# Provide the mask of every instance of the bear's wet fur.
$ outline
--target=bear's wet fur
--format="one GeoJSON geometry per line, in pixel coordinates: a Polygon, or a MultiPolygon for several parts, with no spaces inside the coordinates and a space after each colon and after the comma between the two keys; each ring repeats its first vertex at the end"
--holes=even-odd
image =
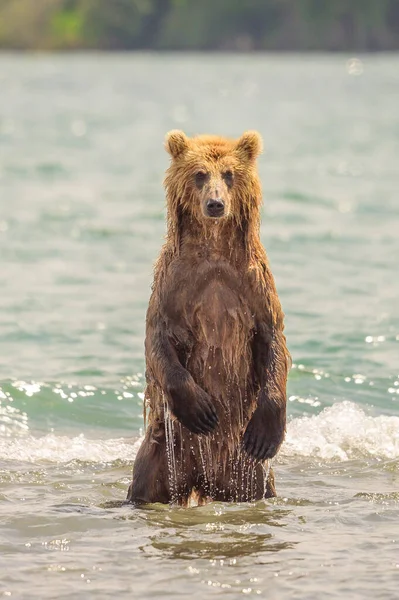
{"type": "Polygon", "coordinates": [[[259,237],[261,192],[256,160],[262,149],[262,140],[257,132],[247,131],[237,140],[207,135],[188,138],[182,131],[171,131],[166,138],[166,148],[172,159],[165,178],[167,204],[167,238],[155,267],[153,288],[147,313],[145,346],[146,368],[145,414],[147,429],[135,462],[128,500],[136,504],[159,502],[187,506],[193,498],[200,504],[210,501],[252,501],[275,495],[274,478],[265,461],[274,457],[283,442],[286,424],[286,383],[290,360],[283,331],[283,314],[266,254],[259,237]]]}

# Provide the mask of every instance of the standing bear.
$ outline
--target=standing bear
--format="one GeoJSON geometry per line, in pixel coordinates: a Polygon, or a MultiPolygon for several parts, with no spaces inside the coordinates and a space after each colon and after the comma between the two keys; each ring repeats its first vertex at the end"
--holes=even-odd
{"type": "Polygon", "coordinates": [[[167,238],[155,267],[153,288],[147,314],[145,343],[146,369],[145,413],[149,410],[145,437],[137,455],[127,499],[136,504],[159,502],[183,505],[211,501],[252,501],[275,495],[274,478],[265,461],[275,456],[284,438],[286,423],[286,382],[290,359],[283,331],[283,314],[266,254],[259,237],[261,192],[256,160],[262,149],[262,140],[257,132],[247,131],[237,141],[207,134],[189,139],[182,131],[171,131],[166,138],[166,148],[172,159],[165,178],[167,204],[167,238]]]}

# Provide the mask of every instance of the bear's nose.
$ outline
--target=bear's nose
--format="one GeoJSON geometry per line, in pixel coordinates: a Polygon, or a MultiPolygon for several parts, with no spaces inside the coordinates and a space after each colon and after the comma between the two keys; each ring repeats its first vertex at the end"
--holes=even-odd
{"type": "Polygon", "coordinates": [[[224,213],[224,204],[222,200],[220,199],[209,199],[207,203],[207,210],[208,216],[213,217],[219,217],[223,215],[224,213]]]}

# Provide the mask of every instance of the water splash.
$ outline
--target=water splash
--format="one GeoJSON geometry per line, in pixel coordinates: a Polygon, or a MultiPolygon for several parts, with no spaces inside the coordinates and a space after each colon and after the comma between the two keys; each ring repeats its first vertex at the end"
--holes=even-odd
{"type": "Polygon", "coordinates": [[[134,442],[124,439],[88,439],[82,434],[72,437],[50,434],[39,437],[28,435],[11,439],[0,437],[0,461],[16,461],[26,463],[41,463],[66,464],[76,460],[90,463],[101,464],[117,462],[122,462],[129,466],[136,456],[143,439],[140,438],[134,442]]]}
{"type": "Polygon", "coordinates": [[[354,403],[347,401],[335,404],[323,410],[320,414],[309,417],[303,417],[292,420],[288,425],[286,439],[281,452],[282,457],[300,456],[345,461],[366,456],[392,459],[399,458],[399,417],[393,416],[371,416],[354,403]]]}

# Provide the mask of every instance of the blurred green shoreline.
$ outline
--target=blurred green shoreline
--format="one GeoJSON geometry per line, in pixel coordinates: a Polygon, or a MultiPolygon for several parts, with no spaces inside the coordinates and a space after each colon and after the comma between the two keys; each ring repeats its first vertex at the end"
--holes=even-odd
{"type": "Polygon", "coordinates": [[[198,0],[80,0],[0,0],[0,50],[36,50],[53,51],[90,50],[217,51],[369,51],[390,51],[399,49],[399,0],[336,0],[332,1],[312,0],[198,0]]]}

